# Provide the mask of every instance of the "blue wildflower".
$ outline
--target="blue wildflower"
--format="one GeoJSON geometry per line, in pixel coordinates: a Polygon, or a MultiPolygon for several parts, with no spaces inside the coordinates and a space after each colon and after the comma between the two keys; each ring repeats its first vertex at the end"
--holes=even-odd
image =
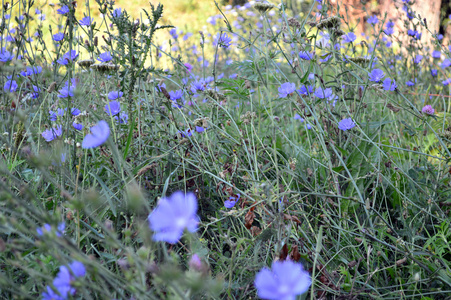
{"type": "Polygon", "coordinates": [[[82,144],[82,148],[86,149],[98,147],[99,146],[106,142],[110,134],[110,130],[107,122],[103,120],[101,120],[94,126],[90,128],[91,134],[86,135],[83,140],[82,144]]]}
{"type": "Polygon", "coordinates": [[[300,51],[299,53],[299,57],[304,60],[310,60],[314,58],[314,54],[315,54],[314,52],[300,51]]]}
{"type": "Polygon", "coordinates": [[[62,134],[62,127],[61,125],[57,125],[57,126],[50,129],[45,130],[41,135],[47,142],[49,142],[61,136],[62,134]]]}
{"type": "Polygon", "coordinates": [[[53,285],[54,285],[58,292],[62,297],[62,299],[68,299],[69,296],[73,296],[77,290],[72,286],[75,279],[80,277],[84,277],[86,273],[86,269],[82,263],[77,261],[73,261],[68,267],[64,266],[60,266],[59,271],[57,275],[53,281],[53,285]]]}
{"type": "Polygon", "coordinates": [[[329,61],[332,56],[332,53],[328,53],[326,54],[325,54],[324,58],[320,59],[320,62],[325,62],[329,61]]]}
{"type": "Polygon", "coordinates": [[[308,96],[310,94],[314,93],[314,87],[310,85],[309,86],[303,85],[299,87],[301,88],[296,91],[298,91],[300,95],[308,96]]]}
{"type": "Polygon", "coordinates": [[[0,55],[0,61],[3,62],[7,62],[13,59],[14,57],[12,53],[8,51],[4,48],[1,48],[0,55]]]}
{"type": "Polygon", "coordinates": [[[123,96],[123,92],[121,91],[112,91],[108,93],[108,99],[111,100],[115,100],[123,96]]]}
{"type": "Polygon", "coordinates": [[[46,233],[50,233],[52,229],[51,225],[46,223],[45,225],[44,223],[44,226],[37,228],[36,231],[39,236],[43,236],[45,232],[46,233]]]}
{"type": "Polygon", "coordinates": [[[199,91],[204,91],[206,88],[206,83],[202,80],[198,80],[200,81],[193,81],[191,84],[191,91],[193,94],[199,91]]]}
{"type": "Polygon", "coordinates": [[[278,89],[279,94],[279,98],[285,98],[293,93],[296,89],[295,84],[290,82],[285,82],[287,83],[283,83],[278,89]]]}
{"type": "Polygon", "coordinates": [[[65,86],[58,91],[60,93],[57,96],[60,98],[64,98],[73,97],[74,95],[74,91],[75,87],[74,86],[68,87],[70,86],[65,86]]]}
{"type": "Polygon", "coordinates": [[[240,198],[240,194],[236,194],[238,195],[235,197],[229,197],[229,199],[224,202],[224,207],[229,208],[230,208],[234,207],[237,202],[238,202],[240,198]]]}
{"type": "Polygon", "coordinates": [[[120,8],[116,8],[112,13],[112,17],[114,18],[118,18],[121,17],[122,13],[122,9],[120,8]]]}
{"type": "Polygon", "coordinates": [[[178,131],[178,134],[180,134],[180,137],[183,138],[191,137],[192,136],[192,132],[190,128],[189,128],[185,131],[178,131]]]}
{"type": "Polygon", "coordinates": [[[381,80],[385,75],[383,71],[379,69],[373,69],[369,75],[369,80],[375,82],[380,82],[381,80]]]}
{"type": "Polygon", "coordinates": [[[82,112],[77,108],[71,108],[71,112],[72,116],[77,116],[82,112]]]}
{"type": "MultiPolygon", "coordinates": [[[[45,234],[43,233],[48,233],[52,232],[52,226],[46,223],[45,225],[36,229],[37,233],[39,236],[43,236],[45,234]]],[[[65,228],[65,224],[66,223],[63,222],[59,223],[55,232],[55,235],[58,237],[62,236],[64,233],[65,228]]]]}
{"type": "Polygon", "coordinates": [[[161,198],[157,206],[148,217],[149,226],[152,231],[154,231],[153,240],[156,241],[164,241],[173,244],[177,243],[183,235],[183,231],[186,229],[190,232],[196,232],[199,221],[199,219],[196,214],[197,212],[197,201],[196,196],[192,193],[185,194],[180,191],[174,193],[168,198],[161,198]]]}
{"type": "Polygon", "coordinates": [[[196,126],[195,128],[196,132],[201,133],[205,131],[205,128],[201,126],[196,126]]]}
{"type": "Polygon", "coordinates": [[[224,32],[221,33],[220,32],[216,38],[216,43],[213,44],[216,46],[218,44],[220,47],[227,48],[231,45],[232,41],[232,39],[224,32]]]}
{"type": "Polygon", "coordinates": [[[356,35],[352,32],[350,32],[342,36],[343,40],[343,42],[347,43],[351,43],[355,41],[356,39],[356,35]]]}
{"type": "Polygon", "coordinates": [[[5,82],[4,87],[4,91],[9,92],[15,92],[17,90],[18,86],[15,80],[9,80],[5,82]]]}
{"type": "Polygon", "coordinates": [[[321,99],[327,99],[333,96],[333,92],[331,88],[326,88],[324,89],[320,87],[319,87],[314,91],[315,96],[321,99]]]}
{"type": "Polygon", "coordinates": [[[382,85],[384,90],[389,91],[395,91],[396,87],[397,89],[397,85],[394,79],[392,82],[392,79],[388,78],[385,78],[382,85]]]}
{"type": "Polygon", "coordinates": [[[80,20],[79,19],[79,24],[82,26],[90,26],[92,23],[94,19],[92,18],[87,17],[89,16],[85,16],[85,17],[80,20]]]}
{"type": "Polygon", "coordinates": [[[296,113],[294,117],[295,120],[300,120],[301,123],[305,121],[304,120],[300,115],[296,113]]]}
{"type": "Polygon", "coordinates": [[[59,115],[60,117],[64,115],[64,109],[60,108],[58,108],[56,112],[50,111],[49,112],[50,117],[49,115],[50,122],[51,121],[56,121],[59,115]]]}
{"type": "Polygon", "coordinates": [[[348,118],[341,120],[338,124],[338,128],[341,130],[346,131],[352,129],[356,125],[352,118],[348,118]]]}
{"type": "Polygon", "coordinates": [[[83,125],[79,123],[73,122],[72,126],[77,130],[80,131],[82,130],[84,126],[83,125]]]}
{"type": "Polygon", "coordinates": [[[432,52],[432,57],[435,58],[439,59],[441,56],[441,51],[435,50],[432,52]]]}
{"type": "Polygon", "coordinates": [[[26,70],[21,72],[20,75],[26,77],[34,75],[39,74],[42,72],[42,67],[40,66],[35,66],[33,67],[27,67],[26,70]]]}
{"type": "Polygon", "coordinates": [[[33,99],[37,99],[39,97],[39,93],[41,90],[40,88],[34,85],[32,87],[34,92],[31,93],[32,100],[33,99]]]}
{"type": "Polygon", "coordinates": [[[58,63],[62,65],[67,65],[74,60],[78,58],[78,53],[77,55],[76,50],[71,50],[64,54],[61,58],[57,60],[57,64],[58,63]]]}
{"type": "Polygon", "coordinates": [[[374,24],[374,25],[378,23],[379,21],[378,17],[374,15],[370,17],[369,17],[367,21],[369,24],[374,24]]]}
{"type": "Polygon", "coordinates": [[[111,116],[113,116],[117,114],[121,111],[120,104],[120,103],[116,101],[112,101],[105,105],[104,109],[107,114],[111,116]]]}
{"type": "Polygon", "coordinates": [[[450,60],[446,58],[447,59],[444,59],[440,66],[442,69],[449,68],[447,67],[451,66],[451,60],[450,60]]]}
{"type": "Polygon", "coordinates": [[[60,33],[57,33],[53,35],[53,39],[55,42],[59,42],[63,40],[64,38],[64,33],[58,32],[60,33]]]}
{"type": "MultiPolygon", "coordinates": [[[[47,291],[42,293],[42,300],[66,300],[67,298],[67,296],[66,296],[64,297],[60,296],[60,295],[59,291],[55,291],[49,286],[47,286],[46,289],[47,291]]],[[[66,295],[67,295],[67,291],[66,290],[66,295]]]]}
{"type": "Polygon", "coordinates": [[[176,90],[174,91],[169,91],[170,99],[173,103],[173,107],[181,108],[182,106],[178,104],[177,100],[181,99],[183,95],[183,91],[181,90],[176,90]]]}
{"type": "Polygon", "coordinates": [[[414,59],[414,63],[418,64],[419,63],[420,63],[423,58],[423,56],[419,54],[418,53],[414,59]]]}
{"type": "Polygon", "coordinates": [[[175,39],[179,38],[178,37],[177,30],[177,28],[172,28],[169,32],[171,36],[175,39]]]}
{"type": "Polygon", "coordinates": [[[384,31],[384,32],[386,35],[390,35],[394,34],[394,28],[392,27],[387,27],[384,31]]]}
{"type": "Polygon", "coordinates": [[[97,60],[106,63],[104,62],[108,62],[111,61],[113,57],[112,56],[110,52],[108,50],[107,52],[101,53],[97,59],[97,60]]]}
{"type": "Polygon", "coordinates": [[[127,113],[123,112],[118,116],[114,116],[114,119],[120,124],[127,124],[129,117],[127,113]]]}
{"type": "Polygon", "coordinates": [[[255,279],[255,285],[259,297],[263,299],[295,299],[297,295],[300,295],[308,291],[312,281],[308,272],[304,270],[302,264],[288,260],[283,261],[273,261],[271,270],[266,267],[259,271],[255,279]]]}
{"type": "Polygon", "coordinates": [[[70,12],[68,11],[70,11],[68,6],[66,5],[63,6],[59,9],[57,10],[57,14],[65,15],[66,14],[70,12]]]}
{"type": "Polygon", "coordinates": [[[190,37],[193,35],[193,34],[189,32],[190,33],[188,33],[183,36],[183,40],[185,41],[190,37]]]}

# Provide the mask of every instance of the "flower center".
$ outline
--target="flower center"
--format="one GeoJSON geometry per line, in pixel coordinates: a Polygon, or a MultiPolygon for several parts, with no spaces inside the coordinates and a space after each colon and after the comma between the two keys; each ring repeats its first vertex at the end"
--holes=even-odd
{"type": "Polygon", "coordinates": [[[178,218],[175,223],[177,227],[181,228],[185,228],[186,227],[186,223],[187,223],[185,219],[186,218],[178,218]]]}

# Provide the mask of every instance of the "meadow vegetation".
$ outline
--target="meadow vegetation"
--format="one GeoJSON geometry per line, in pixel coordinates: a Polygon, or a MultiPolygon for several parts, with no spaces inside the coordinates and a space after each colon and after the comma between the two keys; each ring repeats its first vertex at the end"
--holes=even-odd
{"type": "Polygon", "coordinates": [[[171,1],[169,11],[199,12],[191,18],[166,13],[164,4],[142,2],[138,10],[131,3],[102,0],[39,5],[31,0],[2,2],[0,34],[0,299],[440,299],[449,299],[451,292],[451,117],[450,86],[451,48],[441,43],[443,37],[431,31],[431,43],[418,32],[428,24],[413,11],[409,0],[403,0],[398,15],[405,20],[405,31],[395,31],[393,20],[377,15],[366,16],[367,34],[353,33],[355,25],[326,1],[307,1],[299,6],[252,1],[243,6],[225,6],[213,1],[171,1]],[[196,21],[204,16],[201,29],[196,21]]]}

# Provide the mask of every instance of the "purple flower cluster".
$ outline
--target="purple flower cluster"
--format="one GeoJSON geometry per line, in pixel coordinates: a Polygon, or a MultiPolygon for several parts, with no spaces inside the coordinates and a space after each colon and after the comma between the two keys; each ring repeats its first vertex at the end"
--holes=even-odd
{"type": "Polygon", "coordinates": [[[315,90],[314,94],[317,98],[321,99],[325,99],[329,102],[332,102],[332,105],[334,108],[338,99],[338,96],[334,94],[332,88],[326,88],[324,89],[320,87],[319,87],[315,90]]]}
{"type": "Polygon", "coordinates": [[[122,15],[122,8],[117,8],[113,10],[112,15],[113,18],[120,18],[122,15]]]}
{"type": "Polygon", "coordinates": [[[18,86],[15,80],[9,80],[5,82],[4,87],[4,91],[7,92],[15,92],[17,90],[18,86]]]}
{"type": "Polygon", "coordinates": [[[410,36],[415,40],[420,40],[422,36],[422,33],[415,30],[409,29],[407,32],[408,35],[410,36]]]}
{"type": "Polygon", "coordinates": [[[300,95],[307,96],[313,93],[314,93],[314,87],[311,85],[305,86],[307,85],[301,85],[300,89],[296,90],[298,91],[300,95]]]}
{"type": "Polygon", "coordinates": [[[49,286],[46,287],[46,292],[43,292],[42,297],[43,300],[61,300],[72,299],[76,292],[74,285],[74,281],[85,276],[86,272],[85,266],[80,261],[74,261],[67,266],[60,266],[59,271],[57,275],[53,281],[53,285],[56,290],[53,289],[49,286]]]}
{"type": "Polygon", "coordinates": [[[170,95],[170,99],[172,102],[172,107],[178,108],[182,108],[182,105],[177,102],[179,101],[177,100],[182,99],[183,95],[183,90],[179,89],[181,90],[169,91],[168,94],[170,95]]]}
{"type": "Polygon", "coordinates": [[[1,48],[0,55],[0,61],[2,62],[6,62],[11,61],[14,57],[12,53],[8,51],[4,48],[1,48]]]}
{"type": "Polygon", "coordinates": [[[71,50],[66,53],[60,58],[56,61],[61,65],[67,65],[78,58],[78,54],[77,54],[76,50],[71,50]]]}
{"type": "Polygon", "coordinates": [[[395,23],[391,21],[387,22],[385,31],[384,32],[385,34],[390,35],[394,34],[394,27],[395,23]]]}
{"type": "Polygon", "coordinates": [[[58,107],[56,112],[53,111],[49,111],[49,117],[50,121],[55,122],[53,121],[57,121],[57,118],[60,117],[64,116],[65,109],[59,108],[58,107]]]}
{"type": "Polygon", "coordinates": [[[314,52],[300,51],[299,53],[299,57],[304,60],[309,60],[313,59],[315,54],[314,52]]]}
{"type": "Polygon", "coordinates": [[[48,142],[52,141],[62,135],[62,127],[61,125],[57,125],[57,126],[46,130],[41,134],[44,139],[48,142]]]}
{"type": "Polygon", "coordinates": [[[433,109],[431,105],[425,105],[422,109],[422,113],[425,114],[430,115],[434,115],[435,112],[434,107],[433,109]]]}
{"type": "Polygon", "coordinates": [[[32,76],[35,75],[40,74],[42,71],[43,70],[41,66],[35,66],[31,67],[26,67],[26,70],[21,72],[20,75],[26,77],[32,76]]]}
{"type": "Polygon", "coordinates": [[[231,46],[232,40],[226,33],[222,32],[223,33],[219,33],[214,44],[215,46],[218,45],[219,45],[219,47],[227,48],[231,46]]]}
{"type": "Polygon", "coordinates": [[[64,98],[73,97],[74,95],[74,91],[76,87],[77,81],[74,77],[71,82],[67,81],[66,80],[64,87],[59,90],[58,93],[60,94],[56,95],[60,98],[64,98]]]}
{"type": "MultiPolygon", "coordinates": [[[[38,235],[41,236],[42,236],[47,233],[52,233],[53,231],[53,230],[52,226],[46,223],[45,225],[36,229],[38,235]]],[[[64,233],[65,228],[65,224],[66,223],[62,222],[58,224],[57,228],[54,232],[57,237],[61,237],[64,233]]]]}

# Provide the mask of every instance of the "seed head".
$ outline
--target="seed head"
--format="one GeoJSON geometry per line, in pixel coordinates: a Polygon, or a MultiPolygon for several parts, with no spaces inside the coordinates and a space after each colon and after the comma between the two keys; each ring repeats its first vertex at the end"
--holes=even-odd
{"type": "Polygon", "coordinates": [[[262,14],[264,14],[269,11],[275,7],[273,4],[266,2],[264,3],[258,2],[254,4],[254,8],[262,14]]]}

